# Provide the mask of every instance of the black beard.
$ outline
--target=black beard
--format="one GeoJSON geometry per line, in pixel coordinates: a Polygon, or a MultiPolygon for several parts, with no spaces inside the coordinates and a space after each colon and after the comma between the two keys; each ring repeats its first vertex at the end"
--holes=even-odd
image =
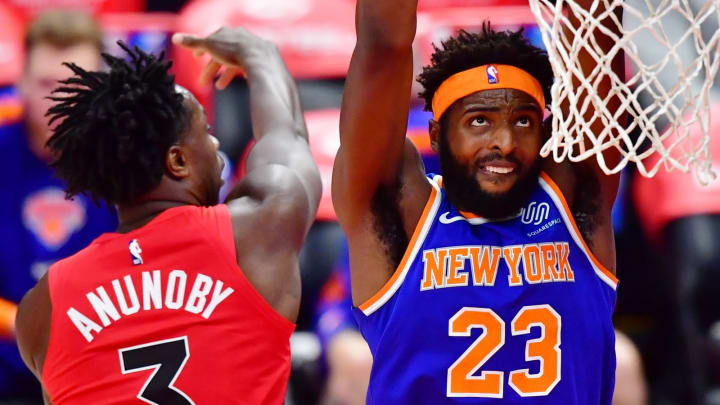
{"type": "MultiPolygon", "coordinates": [[[[518,213],[527,202],[537,186],[540,163],[540,159],[520,177],[510,190],[502,194],[490,193],[483,190],[477,182],[475,175],[478,168],[461,165],[451,153],[445,135],[441,133],[440,161],[443,178],[443,185],[449,200],[458,210],[472,213],[482,217],[495,219],[508,217],[518,213]]],[[[488,158],[503,158],[518,164],[517,170],[523,169],[520,163],[511,156],[504,157],[499,154],[488,158]]]]}

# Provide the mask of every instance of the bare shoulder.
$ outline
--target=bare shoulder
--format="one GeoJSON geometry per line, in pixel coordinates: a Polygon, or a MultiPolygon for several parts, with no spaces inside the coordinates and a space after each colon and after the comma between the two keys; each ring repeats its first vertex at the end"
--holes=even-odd
{"type": "Polygon", "coordinates": [[[414,212],[418,211],[417,219],[432,188],[427,180],[424,166],[419,153],[410,140],[406,138],[403,150],[403,155],[400,170],[395,177],[376,186],[369,201],[354,199],[351,190],[355,186],[344,174],[345,169],[342,163],[344,158],[342,148],[340,149],[333,172],[332,194],[334,207],[340,222],[347,233],[354,233],[357,225],[357,232],[366,232],[366,227],[364,225],[369,217],[375,214],[381,200],[390,198],[403,212],[403,216],[408,215],[409,219],[406,223],[406,228],[410,230],[414,229],[412,218],[414,212]]]}
{"type": "Polygon", "coordinates": [[[16,320],[16,331],[19,350],[24,362],[35,375],[40,378],[48,345],[51,321],[52,307],[48,283],[48,276],[46,273],[38,282],[24,297],[19,305],[16,320]]]}
{"type": "Polygon", "coordinates": [[[590,199],[597,206],[598,214],[603,215],[609,215],[615,202],[619,185],[620,174],[608,175],[597,169],[597,165],[590,161],[593,157],[586,161],[578,162],[563,161],[558,163],[549,158],[543,159],[542,170],[547,173],[562,192],[571,209],[578,203],[586,205],[590,199]]]}
{"type": "Polygon", "coordinates": [[[292,322],[296,320],[300,298],[300,283],[298,255],[304,239],[315,214],[315,206],[295,171],[281,165],[265,165],[251,172],[235,190],[236,195],[227,203],[232,223],[238,265],[253,286],[277,312],[292,322]]]}
{"type": "Polygon", "coordinates": [[[557,162],[548,157],[548,158],[543,159],[541,169],[544,172],[549,176],[562,193],[569,206],[573,205],[575,193],[575,189],[577,185],[578,177],[574,170],[573,163],[567,161],[557,162]]]}
{"type": "Polygon", "coordinates": [[[342,188],[352,186],[340,184],[338,178],[334,173],[333,188],[333,200],[339,218],[348,240],[350,251],[350,263],[354,304],[359,305],[375,294],[389,280],[399,264],[408,247],[411,238],[419,222],[426,204],[430,196],[432,187],[426,177],[423,164],[417,151],[410,141],[406,140],[401,171],[395,181],[379,185],[368,204],[358,205],[357,201],[350,200],[341,192],[342,188]]]}
{"type": "Polygon", "coordinates": [[[547,158],[543,163],[543,169],[557,186],[563,197],[566,201],[578,230],[591,252],[600,262],[607,269],[614,274],[616,266],[614,235],[612,220],[612,209],[616,198],[619,179],[619,175],[608,176],[594,169],[594,165],[583,162],[569,162],[565,161],[557,163],[547,158]]]}
{"type": "MultiPolygon", "coordinates": [[[[314,217],[316,208],[313,202],[315,198],[311,196],[294,170],[281,165],[266,165],[250,172],[234,190],[227,202],[236,235],[245,235],[250,231],[254,233],[260,233],[276,242],[282,241],[290,248],[297,250],[301,247],[307,227],[314,217]],[[275,232],[263,232],[269,230],[275,232]]],[[[261,235],[255,235],[262,238],[256,242],[261,242],[265,240],[261,235]]]]}

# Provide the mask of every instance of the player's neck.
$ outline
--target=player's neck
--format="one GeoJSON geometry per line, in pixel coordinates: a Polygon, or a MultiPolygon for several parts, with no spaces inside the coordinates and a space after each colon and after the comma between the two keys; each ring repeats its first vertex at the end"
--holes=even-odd
{"type": "Polygon", "coordinates": [[[116,232],[121,233],[126,233],[142,227],[151,221],[158,215],[168,209],[189,204],[178,201],[151,201],[141,204],[121,205],[117,207],[118,213],[118,227],[116,232]]]}
{"type": "Polygon", "coordinates": [[[127,204],[121,204],[117,206],[119,223],[117,233],[126,233],[139,228],[145,225],[158,215],[168,209],[181,206],[190,205],[200,206],[202,204],[190,190],[186,189],[186,185],[181,182],[171,180],[164,176],[157,187],[131,203],[127,204]]]}

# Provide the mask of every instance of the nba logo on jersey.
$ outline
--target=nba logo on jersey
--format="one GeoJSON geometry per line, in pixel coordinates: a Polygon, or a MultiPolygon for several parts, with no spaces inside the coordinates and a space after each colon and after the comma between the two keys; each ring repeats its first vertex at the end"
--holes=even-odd
{"type": "Polygon", "coordinates": [[[142,250],[137,240],[138,239],[133,239],[133,240],[129,242],[129,249],[131,256],[132,262],[134,265],[138,265],[143,264],[143,261],[141,256],[142,250]]]}
{"type": "Polygon", "coordinates": [[[499,81],[497,68],[493,65],[489,65],[486,69],[488,81],[489,84],[497,84],[499,81]]]}

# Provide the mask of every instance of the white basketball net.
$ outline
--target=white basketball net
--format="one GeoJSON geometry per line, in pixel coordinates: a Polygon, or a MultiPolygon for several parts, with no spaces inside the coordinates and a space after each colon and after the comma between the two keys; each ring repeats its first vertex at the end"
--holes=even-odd
{"type": "Polygon", "coordinates": [[[709,113],[710,91],[720,63],[719,49],[720,39],[720,0],[594,0],[591,11],[585,10],[572,0],[529,0],[531,8],[537,19],[555,76],[552,92],[553,135],[541,149],[542,156],[552,155],[557,162],[566,158],[577,162],[595,155],[601,168],[608,174],[617,173],[630,161],[635,162],[641,175],[653,177],[662,166],[671,171],[675,167],[686,172],[692,169],[703,184],[714,178],[710,166],[709,141],[709,113]],[[611,70],[611,60],[620,51],[624,51],[631,71],[625,81],[611,70]],[[598,66],[588,75],[583,75],[577,54],[584,49],[596,60],[598,66]],[[610,52],[603,52],[593,40],[595,29],[613,37],[615,43],[610,52]],[[609,168],[601,152],[616,147],[622,155],[621,163],[609,168]],[[608,76],[613,86],[605,100],[592,89],[608,76]],[[608,17],[620,28],[620,36],[611,33],[599,23],[608,17]],[[616,95],[621,101],[620,111],[613,113],[606,108],[607,100],[616,95]],[[614,9],[624,7],[625,26],[615,17],[614,9]],[[567,18],[568,12],[579,17],[580,25],[574,29],[567,18]],[[590,106],[596,111],[593,119],[588,122],[583,117],[590,106]],[[602,124],[601,133],[592,133],[591,126],[595,121],[602,124]],[[628,114],[626,126],[622,126],[617,119],[624,112],[628,114]],[[641,134],[633,139],[630,134],[638,129],[641,134]],[[601,4],[605,11],[593,17],[601,4]],[[561,104],[570,105],[569,111],[562,111],[561,104]],[[565,35],[565,28],[575,35],[565,35]],[[579,84],[573,84],[573,76],[579,84]]]}

